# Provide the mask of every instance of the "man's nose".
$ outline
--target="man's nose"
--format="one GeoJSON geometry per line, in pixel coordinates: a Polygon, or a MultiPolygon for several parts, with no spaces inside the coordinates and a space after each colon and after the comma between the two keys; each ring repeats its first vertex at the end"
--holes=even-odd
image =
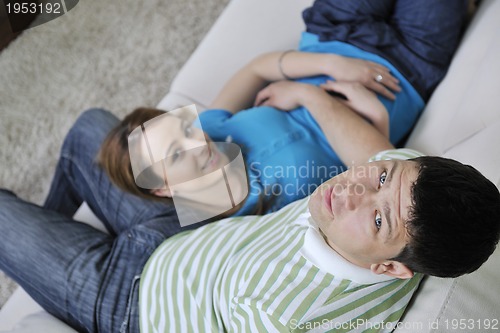
{"type": "Polygon", "coordinates": [[[355,210],[361,207],[369,201],[371,196],[367,188],[361,184],[351,184],[350,186],[346,187],[344,195],[345,195],[345,205],[346,209],[351,210],[355,210]]]}

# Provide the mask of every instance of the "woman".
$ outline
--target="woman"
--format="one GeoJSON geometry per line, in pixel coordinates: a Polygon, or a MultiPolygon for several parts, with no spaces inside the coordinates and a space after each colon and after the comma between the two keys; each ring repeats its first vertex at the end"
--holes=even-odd
{"type": "MultiPolygon", "coordinates": [[[[318,129],[314,130],[301,124],[297,117],[269,107],[261,107],[258,111],[242,112],[221,126],[212,120],[212,114],[223,115],[223,110],[207,111],[199,116],[199,125],[157,109],[139,108],[120,121],[109,112],[97,109],[88,110],[82,114],[68,133],[63,144],[55,176],[44,207],[72,216],[85,200],[113,235],[141,220],[166,215],[177,215],[181,225],[175,223],[169,227],[172,235],[182,230],[181,226],[185,226],[217,216],[242,215],[267,213],[312,193],[319,184],[343,171],[344,166],[318,129]],[[233,178],[231,192],[235,202],[224,209],[214,210],[200,203],[207,198],[228,198],[215,194],[213,186],[200,198],[200,182],[195,187],[192,180],[228,165],[228,148],[218,149],[220,145],[229,146],[227,142],[212,142],[208,136],[223,141],[230,137],[242,147],[245,166],[239,165],[238,177],[233,178]],[[148,184],[137,178],[149,169],[154,169],[151,161],[134,176],[129,150],[129,138],[131,133],[140,132],[141,126],[151,146],[137,160],[148,160],[150,155],[163,154],[166,158],[155,158],[161,162],[148,184]],[[202,166],[213,159],[218,163],[205,171],[202,166]],[[262,130],[264,120],[267,125],[276,124],[272,131],[262,130]],[[116,230],[117,222],[113,226],[108,222],[118,220],[120,228],[116,230]],[[172,156],[182,153],[174,162],[172,156]],[[247,115],[253,118],[253,123],[247,120],[247,115]],[[209,129],[203,134],[199,128],[209,129]],[[169,177],[164,175],[163,171],[169,171],[169,177]]],[[[386,111],[374,94],[360,86],[352,90],[353,83],[329,83],[342,92],[360,105],[372,103],[366,116],[386,115],[386,111]]],[[[224,185],[222,190],[227,191],[222,175],[216,183],[224,185]]],[[[235,163],[231,157],[232,172],[235,163]]]]}
{"type": "Polygon", "coordinates": [[[244,163],[239,147],[235,144],[224,142],[214,143],[200,128],[195,107],[193,105],[168,112],[152,109],[137,109],[124,119],[108,136],[104,143],[99,156],[101,164],[115,184],[122,189],[138,196],[175,205],[180,224],[185,225],[201,221],[221,214],[228,215],[237,212],[241,214],[243,203],[248,193],[247,177],[244,163]],[[139,119],[150,119],[144,122],[135,122],[139,119]],[[132,131],[125,130],[134,127],[132,131]]]}

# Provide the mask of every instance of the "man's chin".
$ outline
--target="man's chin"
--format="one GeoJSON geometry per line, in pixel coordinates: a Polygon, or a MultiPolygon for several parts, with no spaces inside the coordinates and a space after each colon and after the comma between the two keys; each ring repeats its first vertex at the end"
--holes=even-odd
{"type": "Polygon", "coordinates": [[[314,220],[316,220],[320,211],[321,207],[320,204],[321,204],[318,191],[319,187],[311,194],[309,199],[308,206],[311,216],[314,220]]]}

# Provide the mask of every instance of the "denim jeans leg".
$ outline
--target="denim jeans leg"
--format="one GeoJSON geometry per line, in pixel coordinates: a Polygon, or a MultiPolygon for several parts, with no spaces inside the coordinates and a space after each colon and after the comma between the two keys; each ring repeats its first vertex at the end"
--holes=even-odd
{"type": "Polygon", "coordinates": [[[410,82],[426,101],[445,74],[452,56],[455,51],[464,28],[468,0],[393,0],[383,1],[361,0],[348,1],[340,0],[316,0],[312,6],[304,11],[303,16],[308,31],[318,35],[322,41],[330,41],[335,40],[345,42],[382,57],[392,63],[410,82]]]}
{"type": "MultiPolygon", "coordinates": [[[[101,145],[107,134],[119,123],[119,119],[107,111],[99,109],[91,109],[83,112],[69,131],[65,138],[61,150],[60,156],[47,198],[44,205],[45,208],[54,210],[72,217],[80,205],[85,201],[89,201],[89,197],[86,192],[87,188],[86,184],[94,180],[85,177],[88,172],[82,173],[72,172],[71,167],[64,156],[69,155],[74,156],[79,168],[87,170],[96,167],[95,159],[101,145]]],[[[95,212],[99,218],[104,220],[105,218],[101,212],[95,209],[95,212]]]]}
{"type": "Polygon", "coordinates": [[[0,190],[0,234],[2,238],[0,245],[0,269],[4,271],[16,281],[46,310],[81,332],[101,332],[138,331],[138,312],[137,295],[138,279],[146,262],[154,250],[166,238],[163,220],[149,221],[115,237],[109,235],[57,212],[51,211],[23,201],[10,192],[0,190]]]}
{"type": "Polygon", "coordinates": [[[87,225],[74,221],[62,214],[42,208],[19,199],[12,193],[0,190],[0,234],[2,238],[0,242],[0,269],[10,276],[18,283],[46,310],[81,331],[93,331],[95,326],[93,312],[100,287],[100,283],[93,275],[93,268],[98,267],[106,261],[103,253],[108,252],[112,245],[112,238],[108,235],[94,229],[87,225]],[[72,271],[76,265],[80,265],[79,269],[86,271],[87,275],[85,279],[72,280],[72,271]],[[77,304],[80,310],[71,309],[71,303],[77,304]],[[70,293],[74,293],[75,299],[70,301],[70,293]],[[85,261],[80,260],[85,257],[85,261]]]}
{"type": "Polygon", "coordinates": [[[464,29],[467,16],[468,0],[400,0],[395,3],[394,11],[391,23],[398,32],[404,37],[405,41],[409,48],[429,61],[447,67],[457,47],[464,29]]]}

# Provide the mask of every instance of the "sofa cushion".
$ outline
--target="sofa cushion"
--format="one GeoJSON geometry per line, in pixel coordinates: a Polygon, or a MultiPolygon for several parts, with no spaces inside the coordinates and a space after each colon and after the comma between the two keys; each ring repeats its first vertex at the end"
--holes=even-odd
{"type": "Polygon", "coordinates": [[[463,163],[471,165],[477,169],[500,188],[500,119],[495,122],[491,123],[484,129],[476,133],[466,140],[446,151],[446,153],[442,156],[455,159],[463,163]]]}

